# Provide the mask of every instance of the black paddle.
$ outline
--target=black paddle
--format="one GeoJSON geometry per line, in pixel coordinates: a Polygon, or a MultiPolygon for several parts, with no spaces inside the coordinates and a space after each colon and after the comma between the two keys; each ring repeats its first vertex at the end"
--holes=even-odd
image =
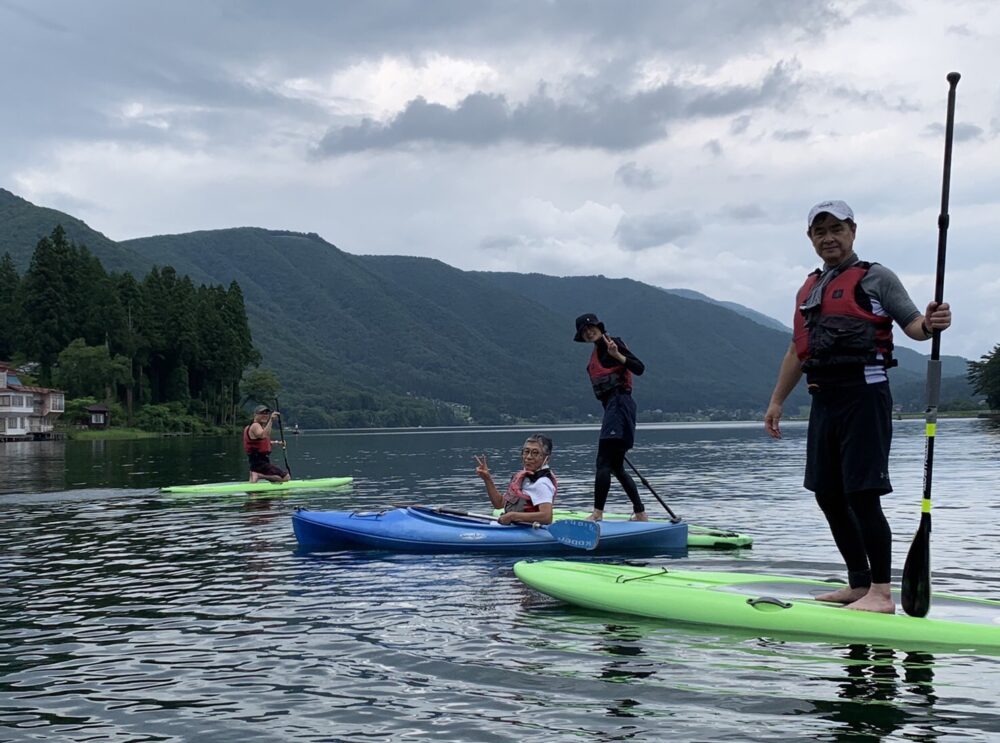
{"type": "Polygon", "coordinates": [[[631,461],[625,456],[625,461],[639,478],[643,484],[653,495],[670,516],[673,523],[679,523],[681,520],[669,507],[664,500],[660,497],[647,480],[637,469],[631,461]]]}
{"type": "MultiPolygon", "coordinates": [[[[902,606],[907,615],[923,618],[929,612],[931,597],[930,535],[931,529],[931,491],[934,445],[941,383],[940,331],[934,329],[931,354],[927,367],[927,381],[926,438],[922,506],[920,524],[912,542],[903,568],[901,592],[902,606]]],[[[952,72],[947,75],[949,90],[947,106],[941,212],[938,219],[939,234],[938,239],[935,293],[934,300],[938,303],[943,302],[943,293],[947,232],[949,225],[948,210],[956,87],[960,79],[960,73],[952,72]]]]}
{"type": "Polygon", "coordinates": [[[279,434],[280,432],[282,443],[282,450],[284,461],[286,471],[291,479],[292,474],[288,463],[285,438],[281,419],[279,402],[276,396],[275,401],[275,411],[279,413],[278,419],[279,434]]]}

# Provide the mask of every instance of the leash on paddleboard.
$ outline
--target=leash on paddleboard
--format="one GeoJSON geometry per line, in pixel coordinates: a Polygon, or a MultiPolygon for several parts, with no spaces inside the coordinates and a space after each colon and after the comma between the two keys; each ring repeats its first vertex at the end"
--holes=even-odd
{"type": "Polygon", "coordinates": [[[275,399],[275,411],[279,413],[278,420],[279,433],[280,433],[282,441],[282,450],[286,472],[287,472],[290,478],[292,474],[287,457],[287,448],[280,412],[280,407],[277,396],[275,399]]]}
{"type": "Polygon", "coordinates": [[[625,456],[624,460],[638,477],[642,483],[653,495],[670,516],[673,523],[678,523],[682,519],[676,515],[653,488],[646,478],[642,475],[631,461],[625,456]]]}
{"type": "MultiPolygon", "coordinates": [[[[931,597],[930,533],[931,529],[931,489],[934,447],[941,381],[940,342],[940,331],[933,328],[933,335],[931,355],[927,367],[926,437],[922,504],[920,524],[911,544],[903,569],[901,591],[901,603],[906,614],[922,618],[929,612],[931,597]]],[[[943,293],[947,232],[950,220],[948,212],[956,87],[960,79],[960,73],[952,72],[947,75],[949,86],[947,106],[941,210],[938,220],[939,231],[934,302],[940,304],[943,300],[943,293]]]]}

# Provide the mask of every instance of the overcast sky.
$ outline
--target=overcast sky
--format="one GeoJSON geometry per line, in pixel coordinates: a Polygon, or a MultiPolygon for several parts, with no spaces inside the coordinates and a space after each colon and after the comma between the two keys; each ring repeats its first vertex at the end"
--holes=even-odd
{"type": "MultiPolygon", "coordinates": [[[[800,0],[582,1],[213,2],[117,0],[0,0],[0,138],[0,185],[35,203],[67,211],[113,239],[249,225],[317,233],[347,252],[430,256],[462,268],[630,278],[667,288],[684,287],[743,304],[791,324],[794,292],[818,261],[804,234],[806,212],[818,200],[845,199],[858,215],[858,254],[896,270],[921,310],[933,296],[948,71],[960,71],[945,292],[957,315],[941,351],[977,359],[1000,341],[1000,77],[1000,2],[830,1],[800,0]]],[[[582,311],[602,312],[600,297],[582,311]]]]}

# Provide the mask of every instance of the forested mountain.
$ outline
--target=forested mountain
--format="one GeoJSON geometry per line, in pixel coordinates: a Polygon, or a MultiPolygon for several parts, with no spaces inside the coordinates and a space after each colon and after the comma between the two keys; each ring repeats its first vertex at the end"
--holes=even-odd
{"type": "Polygon", "coordinates": [[[6,253],[10,254],[18,271],[23,274],[27,269],[38,241],[50,235],[54,228],[61,225],[68,241],[80,245],[85,245],[101,262],[105,270],[112,272],[128,272],[140,279],[153,265],[143,257],[109,239],[80,220],[57,210],[37,206],[0,187],[0,258],[6,253]]]}
{"type": "MultiPolygon", "coordinates": [[[[86,233],[73,239],[113,266],[135,265],[140,275],[154,265],[168,265],[197,282],[241,286],[255,346],[283,383],[282,402],[294,420],[307,427],[453,423],[465,420],[491,424],[515,418],[545,421],[581,420],[600,411],[584,375],[590,347],[572,342],[576,315],[594,311],[647,364],[647,373],[637,381],[636,398],[645,420],[703,414],[755,416],[763,413],[789,334],[715,301],[684,297],[637,281],[596,276],[560,278],[535,274],[467,272],[429,258],[349,255],[315,234],[242,228],[143,238],[114,243],[75,220],[86,233]]],[[[0,254],[7,249],[19,264],[34,246],[20,244],[68,217],[0,191],[0,209],[17,207],[19,228],[12,233],[0,222],[0,254]]],[[[894,371],[896,399],[908,409],[922,409],[924,358],[902,349],[901,368],[894,371]]],[[[954,389],[968,391],[963,360],[953,356],[945,375],[956,370],[963,379],[945,380],[943,399],[954,389]]],[[[789,410],[808,401],[800,389],[790,401],[789,410]]]]}
{"type": "Polygon", "coordinates": [[[69,241],[60,225],[39,240],[22,277],[8,252],[0,258],[0,358],[20,362],[41,384],[64,389],[71,400],[85,398],[118,406],[115,415],[153,430],[164,430],[165,416],[189,430],[232,425],[240,418],[241,382],[245,370],[258,364],[260,356],[253,348],[241,290],[234,281],[228,286],[195,286],[188,277],[178,276],[173,267],[153,268],[139,281],[129,273],[106,272],[100,260],[85,247],[69,241]]]}
{"type": "Polygon", "coordinates": [[[674,288],[663,290],[681,297],[717,304],[744,316],[766,327],[784,332],[791,332],[790,327],[779,321],[764,314],[733,302],[716,300],[695,290],[674,288]]]}

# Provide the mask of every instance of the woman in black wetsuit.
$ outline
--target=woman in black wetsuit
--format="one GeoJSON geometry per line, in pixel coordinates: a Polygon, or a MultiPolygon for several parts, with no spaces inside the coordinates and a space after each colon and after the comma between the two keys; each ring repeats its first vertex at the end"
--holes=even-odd
{"type": "Polygon", "coordinates": [[[594,348],[587,366],[588,375],[595,395],[601,402],[604,410],[596,463],[593,513],[589,518],[596,521],[601,521],[613,474],[623,487],[633,506],[633,520],[642,521],[648,520],[636,484],[625,470],[624,463],[626,452],[633,447],[636,424],[636,407],[631,395],[633,375],[642,375],[645,366],[627,347],[621,338],[608,336],[604,324],[592,312],[577,317],[575,342],[593,342],[594,348]]]}

